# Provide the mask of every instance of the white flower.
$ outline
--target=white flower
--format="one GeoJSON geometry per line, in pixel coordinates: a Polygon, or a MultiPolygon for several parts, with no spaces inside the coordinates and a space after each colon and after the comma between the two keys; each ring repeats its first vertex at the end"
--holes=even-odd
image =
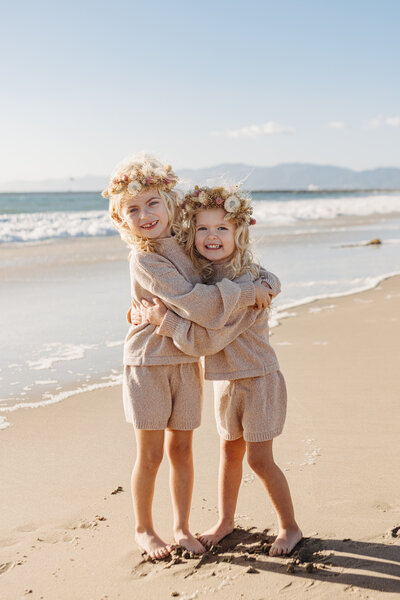
{"type": "Polygon", "coordinates": [[[236,196],[232,195],[225,200],[224,204],[224,208],[227,212],[231,213],[236,212],[236,211],[240,206],[240,201],[236,196]]]}
{"type": "Polygon", "coordinates": [[[141,191],[142,187],[140,183],[136,181],[132,181],[132,182],[128,184],[127,189],[129,194],[134,195],[139,192],[141,191]]]}
{"type": "Polygon", "coordinates": [[[205,191],[201,191],[198,197],[199,203],[200,201],[203,205],[207,200],[207,195],[205,191]]]}
{"type": "Polygon", "coordinates": [[[150,177],[152,174],[152,169],[150,165],[144,165],[141,170],[142,175],[145,177],[150,177]]]}
{"type": "Polygon", "coordinates": [[[167,176],[166,172],[161,168],[158,168],[154,169],[153,173],[152,173],[154,177],[161,179],[166,178],[167,176]]]}

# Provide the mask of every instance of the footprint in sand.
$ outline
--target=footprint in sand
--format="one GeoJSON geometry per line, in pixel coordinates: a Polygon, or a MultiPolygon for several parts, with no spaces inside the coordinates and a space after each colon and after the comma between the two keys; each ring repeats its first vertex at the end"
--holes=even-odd
{"type": "Polygon", "coordinates": [[[15,566],[15,563],[13,562],[9,562],[5,563],[0,563],[0,575],[6,572],[11,569],[15,566]]]}
{"type": "Polygon", "coordinates": [[[400,526],[394,526],[389,532],[391,537],[394,538],[400,538],[400,526]]]}

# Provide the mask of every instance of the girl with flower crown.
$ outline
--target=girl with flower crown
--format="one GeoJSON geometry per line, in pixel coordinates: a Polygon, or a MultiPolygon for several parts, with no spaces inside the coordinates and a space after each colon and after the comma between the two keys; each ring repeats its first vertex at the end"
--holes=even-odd
{"type": "MultiPolygon", "coordinates": [[[[205,379],[214,380],[216,422],[221,441],[219,484],[219,520],[213,527],[201,535],[200,539],[206,547],[214,544],[233,531],[235,510],[242,476],[242,462],[246,451],[248,464],[259,477],[269,495],[277,514],[279,531],[270,551],[271,556],[288,554],[301,539],[302,534],[295,520],[293,506],[287,480],[274,461],[272,447],[274,438],[282,432],[286,413],[286,387],[275,353],[269,343],[268,311],[261,311],[254,315],[247,329],[241,332],[231,342],[232,333],[229,321],[221,330],[206,328],[179,315],[158,302],[153,307],[145,303],[142,313],[144,319],[158,327],[157,334],[173,339],[175,346],[190,356],[205,355],[205,379]]],[[[194,191],[186,195],[183,210],[183,225],[180,230],[179,237],[192,261],[207,282],[214,283],[226,277],[238,283],[250,282],[261,275],[269,287],[271,298],[280,292],[280,283],[276,276],[255,265],[249,247],[249,225],[255,223],[249,201],[235,190],[196,187],[194,191]]]]}
{"type": "MultiPolygon", "coordinates": [[[[203,377],[198,357],[190,356],[175,346],[169,337],[156,335],[154,325],[147,323],[131,324],[124,346],[123,400],[126,420],[134,425],[137,447],[137,455],[132,474],[132,491],[135,520],[135,537],[138,544],[151,558],[166,558],[172,547],[160,538],[153,527],[152,504],[156,477],[163,455],[165,441],[171,471],[170,482],[174,519],[174,541],[193,553],[204,552],[204,545],[192,535],[188,526],[193,482],[192,438],[194,429],[200,425],[203,377]]],[[[267,289],[259,282],[234,283],[227,278],[213,285],[204,285],[200,275],[173,234],[177,224],[178,206],[178,195],[174,188],[178,179],[169,165],[164,165],[152,156],[146,154],[127,158],[116,167],[103,196],[109,198],[110,216],[121,237],[131,249],[130,258],[131,292],[133,302],[148,301],[155,296],[159,297],[174,314],[189,318],[201,325],[216,328],[224,326],[234,312],[240,314],[244,321],[248,318],[246,308],[255,304],[265,307],[269,299],[267,289]]]]}

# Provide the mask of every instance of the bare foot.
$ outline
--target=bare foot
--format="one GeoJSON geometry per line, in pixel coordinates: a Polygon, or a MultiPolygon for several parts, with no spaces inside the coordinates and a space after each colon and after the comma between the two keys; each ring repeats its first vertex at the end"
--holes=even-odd
{"type": "Polygon", "coordinates": [[[281,529],[279,532],[277,537],[271,547],[269,554],[271,556],[275,556],[288,555],[298,543],[302,538],[302,531],[297,527],[292,529],[281,529]]]}
{"type": "Polygon", "coordinates": [[[171,546],[167,545],[155,532],[154,530],[145,530],[147,531],[136,532],[135,539],[140,548],[147,553],[150,558],[160,560],[167,557],[171,551],[171,546]]]}
{"type": "Polygon", "coordinates": [[[216,544],[221,540],[232,532],[234,528],[234,522],[223,522],[219,522],[214,526],[200,535],[199,538],[206,548],[208,548],[216,544]]]}
{"type": "Polygon", "coordinates": [[[176,530],[175,533],[175,540],[177,544],[178,544],[190,552],[196,554],[200,554],[205,552],[205,548],[201,542],[197,538],[193,536],[189,530],[176,530]]]}

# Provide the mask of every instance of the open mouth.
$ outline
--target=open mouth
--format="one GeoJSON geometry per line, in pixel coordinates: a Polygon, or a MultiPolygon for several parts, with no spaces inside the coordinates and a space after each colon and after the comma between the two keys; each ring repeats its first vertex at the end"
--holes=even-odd
{"type": "Polygon", "coordinates": [[[148,230],[152,229],[157,225],[158,221],[159,220],[156,220],[149,223],[147,223],[143,225],[141,225],[141,228],[148,230]]]}
{"type": "Polygon", "coordinates": [[[208,249],[218,249],[222,248],[222,245],[220,244],[207,244],[204,246],[208,249]]]}

